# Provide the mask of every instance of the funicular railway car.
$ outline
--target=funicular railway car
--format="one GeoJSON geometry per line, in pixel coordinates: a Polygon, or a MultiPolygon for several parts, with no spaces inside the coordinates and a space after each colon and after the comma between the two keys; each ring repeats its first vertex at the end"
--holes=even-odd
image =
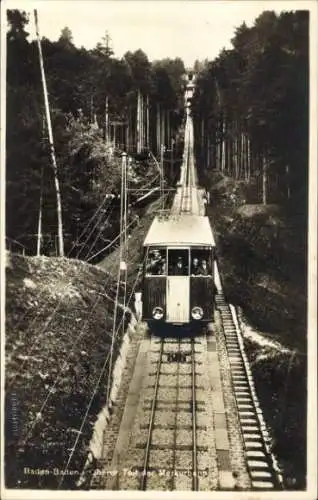
{"type": "Polygon", "coordinates": [[[142,298],[143,320],[147,322],[151,331],[158,333],[170,327],[186,327],[192,331],[200,330],[204,324],[213,321],[214,311],[214,270],[215,244],[208,217],[194,215],[185,215],[181,214],[167,217],[161,216],[155,218],[144,241],[143,293],[142,298]]]}

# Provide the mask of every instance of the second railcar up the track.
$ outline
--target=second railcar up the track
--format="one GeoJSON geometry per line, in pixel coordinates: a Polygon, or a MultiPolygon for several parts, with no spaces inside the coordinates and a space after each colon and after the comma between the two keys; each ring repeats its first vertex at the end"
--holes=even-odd
{"type": "Polygon", "coordinates": [[[214,293],[215,289],[214,278],[215,243],[208,217],[181,214],[172,216],[155,218],[144,241],[143,290],[142,294],[143,312],[142,316],[152,331],[171,325],[183,326],[188,325],[196,328],[213,321],[214,311],[214,293]]]}

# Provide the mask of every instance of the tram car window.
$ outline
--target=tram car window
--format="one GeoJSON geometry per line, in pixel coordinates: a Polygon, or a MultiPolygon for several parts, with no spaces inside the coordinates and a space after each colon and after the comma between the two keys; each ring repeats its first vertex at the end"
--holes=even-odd
{"type": "Polygon", "coordinates": [[[212,264],[213,266],[212,258],[212,254],[211,249],[201,249],[191,248],[191,276],[212,276],[212,264]]]}
{"type": "Polygon", "coordinates": [[[189,276],[189,249],[168,249],[168,276],[189,276]]]}
{"type": "Polygon", "coordinates": [[[166,250],[161,248],[156,248],[149,250],[146,262],[146,276],[157,276],[159,275],[164,276],[166,273],[166,250]]]}

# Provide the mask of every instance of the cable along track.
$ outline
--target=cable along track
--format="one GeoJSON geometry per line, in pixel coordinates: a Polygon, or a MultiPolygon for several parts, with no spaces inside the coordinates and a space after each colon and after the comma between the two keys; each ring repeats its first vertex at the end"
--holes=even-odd
{"type": "Polygon", "coordinates": [[[271,454],[269,445],[270,439],[262,414],[255,391],[252,377],[244,349],[243,341],[237,328],[235,314],[232,307],[226,303],[223,293],[219,291],[215,298],[217,308],[221,315],[226,347],[231,370],[231,375],[234,393],[241,429],[242,440],[244,445],[245,450],[246,462],[250,477],[253,490],[273,490],[282,488],[282,481],[279,469],[273,455],[271,454]]]}

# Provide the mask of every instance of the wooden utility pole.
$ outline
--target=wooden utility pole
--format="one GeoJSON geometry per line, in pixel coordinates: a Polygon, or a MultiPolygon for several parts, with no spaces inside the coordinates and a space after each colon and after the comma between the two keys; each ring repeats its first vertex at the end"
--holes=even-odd
{"type": "Polygon", "coordinates": [[[52,129],[48,96],[45,75],[43,58],[40,38],[38,24],[38,20],[37,11],[35,8],[34,12],[35,24],[38,48],[43,89],[45,107],[48,131],[49,144],[54,176],[55,187],[56,193],[57,211],[58,231],[58,240],[59,256],[63,257],[64,255],[63,226],[62,221],[62,209],[57,167],[55,152],[52,129]]]}
{"type": "Polygon", "coordinates": [[[126,301],[126,294],[127,272],[127,223],[128,201],[127,178],[127,155],[124,151],[122,154],[122,169],[121,173],[122,177],[121,184],[121,220],[120,243],[120,259],[121,281],[124,285],[124,293],[123,304],[125,309],[126,301]]]}
{"type": "Polygon", "coordinates": [[[41,180],[40,193],[39,210],[38,227],[37,246],[37,256],[40,256],[41,249],[42,235],[42,218],[43,198],[43,179],[44,169],[42,164],[41,171],[41,180]]]}
{"type": "MultiPolygon", "coordinates": [[[[42,222],[43,200],[43,183],[44,169],[42,164],[41,169],[41,177],[40,190],[39,211],[38,223],[37,244],[37,256],[40,256],[41,249],[42,235],[42,222]]],[[[44,144],[45,134],[45,119],[43,114],[42,129],[42,141],[44,144]]]]}

